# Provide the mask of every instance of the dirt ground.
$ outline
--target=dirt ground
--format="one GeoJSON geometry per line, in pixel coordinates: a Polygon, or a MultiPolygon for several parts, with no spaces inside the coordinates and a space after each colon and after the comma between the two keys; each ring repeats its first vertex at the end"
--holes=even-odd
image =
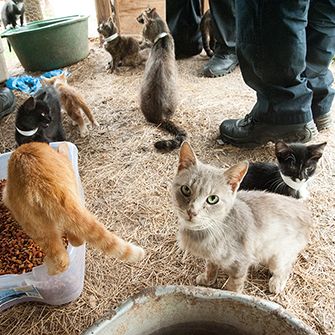
{"type": "MultiPolygon", "coordinates": [[[[107,74],[104,68],[109,58],[105,51],[92,43],[89,57],[68,69],[71,73],[71,83],[78,88],[95,114],[101,127],[90,130],[90,137],[81,139],[78,130],[65,115],[64,122],[68,140],[76,144],[79,150],[79,168],[88,207],[106,226],[123,237],[145,247],[147,254],[145,260],[135,265],[129,265],[102,255],[88,246],[86,258],[86,269],[84,289],[79,299],[66,305],[54,307],[36,303],[27,303],[15,306],[0,314],[0,335],[79,334],[127,298],[147,287],[166,284],[195,285],[195,276],[201,272],[205,262],[189,255],[184,259],[176,243],[177,222],[170,200],[170,186],[177,168],[178,151],[163,154],[156,151],[153,145],[155,141],[170,136],[146,122],[138,107],[138,94],[144,67],[135,69],[123,68],[116,74],[107,74]]],[[[307,203],[313,213],[315,224],[311,242],[299,259],[283,294],[277,295],[270,294],[267,289],[269,274],[265,269],[253,270],[249,276],[244,293],[280,303],[291,313],[305,322],[320,334],[335,334],[335,197],[334,164],[335,150],[334,129],[319,134],[314,142],[329,141],[319,168],[318,173],[311,187],[311,198],[307,203]]],[[[174,119],[188,131],[190,141],[197,155],[202,161],[223,167],[227,167],[241,160],[273,161],[274,144],[252,150],[217,144],[218,126],[224,118],[241,117],[250,111],[255,101],[255,93],[244,84],[239,68],[223,78],[211,79],[201,77],[201,70],[208,58],[199,56],[178,61],[180,105],[174,119]]],[[[14,113],[0,121],[0,153],[14,148],[14,113]]],[[[222,288],[227,278],[222,271],[215,287],[222,288]]],[[[22,94],[16,93],[19,106],[26,97],[22,94]]],[[[24,71],[17,68],[17,73],[24,71]]]]}

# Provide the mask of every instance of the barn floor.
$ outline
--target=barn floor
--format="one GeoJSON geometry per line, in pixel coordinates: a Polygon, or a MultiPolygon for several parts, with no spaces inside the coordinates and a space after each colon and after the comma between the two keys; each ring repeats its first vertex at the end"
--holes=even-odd
{"type": "MultiPolygon", "coordinates": [[[[144,66],[137,69],[123,68],[116,74],[107,74],[104,68],[109,58],[105,51],[92,42],[89,57],[67,69],[72,73],[71,82],[82,93],[101,126],[96,129],[91,129],[89,137],[81,139],[78,131],[65,115],[64,124],[69,140],[77,145],[79,150],[79,166],[88,208],[109,228],[125,238],[141,245],[146,249],[147,256],[140,264],[130,265],[104,256],[88,246],[84,290],[79,299],[66,305],[55,307],[34,303],[21,304],[2,312],[0,316],[0,334],[6,335],[79,334],[93,323],[131,295],[151,286],[168,284],[195,285],[195,276],[201,272],[204,262],[189,255],[184,259],[176,243],[177,222],[170,200],[170,186],[176,171],[178,151],[162,154],[154,150],[153,144],[156,140],[170,136],[145,121],[138,107],[138,94],[144,66]]],[[[264,269],[254,270],[249,276],[244,293],[280,303],[290,312],[308,324],[320,334],[335,334],[335,184],[335,138],[334,129],[320,133],[314,142],[329,141],[311,190],[311,197],[307,204],[313,213],[315,224],[311,242],[299,259],[283,294],[277,295],[270,294],[267,289],[269,274],[264,269]]],[[[225,118],[243,116],[249,112],[255,101],[255,93],[244,84],[239,69],[222,78],[212,79],[201,77],[201,70],[207,59],[201,55],[190,59],[178,61],[180,104],[174,119],[188,131],[190,141],[200,160],[222,167],[227,167],[243,159],[266,161],[273,160],[274,148],[272,144],[254,150],[240,149],[228,145],[220,146],[216,141],[220,122],[225,118]]],[[[0,152],[14,148],[14,114],[0,121],[0,152]]],[[[215,288],[222,288],[227,278],[222,272],[215,288]]],[[[18,104],[23,103],[24,96],[17,92],[18,104]]],[[[331,67],[335,74],[335,65],[331,67]]],[[[17,72],[23,72],[21,67],[17,72]]]]}

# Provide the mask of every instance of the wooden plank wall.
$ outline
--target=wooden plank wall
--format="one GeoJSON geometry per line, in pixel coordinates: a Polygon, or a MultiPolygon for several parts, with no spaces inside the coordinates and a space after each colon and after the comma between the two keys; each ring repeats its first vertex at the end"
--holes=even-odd
{"type": "Polygon", "coordinates": [[[165,4],[165,0],[114,0],[115,5],[117,12],[120,24],[120,32],[123,34],[141,34],[143,27],[142,25],[138,23],[136,19],[138,15],[148,7],[155,8],[157,9],[157,11],[164,20],[166,16],[165,4]]]}
{"type": "Polygon", "coordinates": [[[204,14],[209,8],[209,0],[202,0],[202,4],[203,12],[204,14]]]}

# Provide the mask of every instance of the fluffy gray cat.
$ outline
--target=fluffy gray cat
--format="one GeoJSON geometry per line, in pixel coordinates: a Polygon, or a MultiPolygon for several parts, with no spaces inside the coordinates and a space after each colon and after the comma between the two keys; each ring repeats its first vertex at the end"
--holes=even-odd
{"type": "Polygon", "coordinates": [[[189,144],[186,142],[181,146],[178,171],[173,184],[173,201],[179,220],[180,227],[178,237],[180,247],[194,255],[203,258],[207,261],[206,271],[198,276],[196,280],[197,284],[209,286],[215,283],[219,266],[230,276],[225,289],[239,292],[243,290],[249,267],[262,264],[268,268],[273,273],[268,285],[271,293],[280,293],[285,286],[298,255],[307,244],[312,224],[311,215],[303,203],[298,200],[277,194],[273,194],[260,191],[243,191],[237,192],[240,184],[248,169],[248,162],[242,162],[226,170],[204,164],[197,159],[189,144]]]}
{"type": "Polygon", "coordinates": [[[167,25],[159,16],[155,9],[148,9],[139,16],[138,21],[144,23],[143,33],[143,37],[153,44],[149,57],[146,63],[145,70],[140,95],[140,104],[141,110],[147,121],[155,124],[173,134],[175,138],[171,140],[162,140],[155,143],[155,147],[159,150],[169,151],[179,147],[186,137],[186,132],[182,129],[174,124],[170,119],[173,115],[177,106],[177,90],[176,85],[177,71],[174,50],[174,42],[167,25]]]}

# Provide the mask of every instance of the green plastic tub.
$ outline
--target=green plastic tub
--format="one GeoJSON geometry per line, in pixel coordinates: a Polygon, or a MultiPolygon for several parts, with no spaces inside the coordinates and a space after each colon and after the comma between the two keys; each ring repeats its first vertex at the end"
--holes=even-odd
{"type": "Polygon", "coordinates": [[[87,57],[89,51],[88,44],[88,16],[80,15],[75,15],[47,20],[31,22],[24,26],[13,29],[7,29],[0,35],[7,38],[25,70],[30,71],[41,71],[50,70],[70,65],[79,61],[87,57]]]}

